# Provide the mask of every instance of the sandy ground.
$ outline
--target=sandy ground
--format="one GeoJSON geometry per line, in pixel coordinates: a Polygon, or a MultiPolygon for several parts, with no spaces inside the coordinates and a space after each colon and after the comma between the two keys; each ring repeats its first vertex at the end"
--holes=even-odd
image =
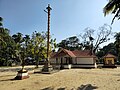
{"type": "Polygon", "coordinates": [[[114,69],[68,69],[62,70],[56,73],[50,74],[34,74],[32,70],[30,71],[29,72],[30,78],[22,80],[10,80],[12,79],[16,76],[17,72],[13,71],[8,71],[0,72],[0,90],[120,90],[120,68],[116,68],[114,69]],[[79,89],[83,86],[87,86],[89,83],[89,89],[79,89]]]}

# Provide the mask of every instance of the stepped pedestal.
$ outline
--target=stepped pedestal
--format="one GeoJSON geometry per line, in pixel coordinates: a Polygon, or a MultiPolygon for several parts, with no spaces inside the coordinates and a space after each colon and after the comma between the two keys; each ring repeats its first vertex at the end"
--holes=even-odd
{"type": "Polygon", "coordinates": [[[20,80],[24,79],[29,78],[28,71],[23,69],[19,71],[18,70],[17,77],[16,75],[15,80],[20,80]]]}

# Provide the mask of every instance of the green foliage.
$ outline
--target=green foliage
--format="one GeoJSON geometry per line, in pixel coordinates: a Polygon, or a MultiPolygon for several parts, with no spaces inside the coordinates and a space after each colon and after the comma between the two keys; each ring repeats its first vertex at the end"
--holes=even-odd
{"type": "Polygon", "coordinates": [[[118,18],[119,21],[120,17],[120,0],[109,0],[109,1],[104,8],[104,12],[105,16],[111,12],[111,13],[116,15],[114,17],[111,24],[113,24],[115,18],[118,18]]]}
{"type": "Polygon", "coordinates": [[[79,40],[77,36],[73,36],[68,38],[64,40],[63,39],[60,43],[56,44],[59,46],[57,47],[64,48],[70,50],[76,50],[76,49],[80,50],[81,48],[81,46],[79,40]]]}
{"type": "MultiPolygon", "coordinates": [[[[35,31],[36,32],[33,32],[30,44],[27,46],[29,47],[32,58],[34,58],[34,59],[36,62],[36,66],[38,67],[39,60],[46,59],[47,57],[47,34],[43,32],[40,33],[35,31]]],[[[50,52],[56,48],[56,39],[51,39],[50,42],[50,50],[49,54],[52,53],[50,52]]]]}
{"type": "Polygon", "coordinates": [[[116,50],[115,43],[109,43],[109,44],[100,49],[96,54],[97,55],[99,59],[106,55],[108,53],[110,53],[116,56],[117,54],[116,50]]]}
{"type": "Polygon", "coordinates": [[[120,32],[118,33],[116,33],[115,38],[115,45],[118,58],[118,59],[120,63],[120,32]]]}
{"type": "Polygon", "coordinates": [[[98,28],[100,29],[96,30],[90,28],[86,28],[84,33],[82,33],[78,36],[74,36],[67,38],[63,40],[59,43],[58,42],[58,47],[63,48],[70,50],[74,50],[78,49],[76,50],[82,50],[80,49],[85,50],[93,50],[94,53],[96,53],[96,52],[99,48],[99,46],[105,42],[109,41],[110,39],[111,34],[112,36],[111,28],[112,30],[111,26],[110,26],[106,24],[105,24],[102,26],[98,28]],[[97,36],[94,36],[94,32],[95,34],[97,31],[97,36]]]}
{"type": "Polygon", "coordinates": [[[100,60],[100,58],[101,58],[108,53],[110,53],[118,57],[118,61],[120,62],[120,31],[119,33],[115,33],[117,34],[113,37],[115,37],[115,42],[113,43],[111,43],[106,46],[105,46],[96,53],[96,54],[100,60]]]}
{"type": "Polygon", "coordinates": [[[46,50],[47,52],[46,43],[46,34],[44,32],[40,33],[35,31],[34,33],[33,31],[31,42],[31,46],[30,44],[31,48],[31,53],[33,57],[36,62],[36,66],[38,67],[39,60],[44,59],[42,58],[46,58],[46,50]]]}
{"type": "Polygon", "coordinates": [[[13,52],[14,45],[15,44],[14,41],[11,36],[9,35],[9,30],[3,27],[0,27],[0,65],[7,65],[8,66],[8,63],[7,62],[9,62],[9,60],[12,58],[12,52],[13,52]],[[6,63],[5,63],[6,62],[6,63]]]}
{"type": "MultiPolygon", "coordinates": [[[[23,36],[23,34],[18,32],[18,33],[15,34],[11,36],[9,34],[9,30],[5,28],[1,25],[0,28],[0,64],[1,66],[6,65],[4,66],[12,64],[13,62],[17,62],[15,63],[22,65],[23,69],[25,64],[26,64],[26,60],[30,58],[35,61],[37,66],[38,66],[40,60],[45,59],[46,59],[47,55],[47,34],[43,32],[39,33],[41,32],[33,32],[33,33],[30,38],[30,35],[27,35],[23,36]]],[[[51,39],[50,42],[50,51],[49,53],[56,48],[56,39],[51,39]]],[[[2,23],[2,19],[0,16],[0,23],[2,23]]]]}

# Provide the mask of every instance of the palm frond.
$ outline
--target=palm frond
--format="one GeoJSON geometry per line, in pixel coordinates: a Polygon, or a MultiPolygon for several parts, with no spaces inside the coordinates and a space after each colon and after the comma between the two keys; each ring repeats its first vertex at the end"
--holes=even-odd
{"type": "Polygon", "coordinates": [[[118,17],[119,20],[119,17],[120,9],[119,9],[112,20],[112,23],[110,24],[113,24],[115,18],[118,17]]]}
{"type": "Polygon", "coordinates": [[[103,8],[103,11],[105,16],[111,12],[115,10],[115,4],[114,0],[110,0],[107,5],[103,8]]]}
{"type": "Polygon", "coordinates": [[[0,22],[4,21],[3,20],[2,16],[1,18],[0,16],[0,22]]]}
{"type": "Polygon", "coordinates": [[[119,21],[120,17],[120,0],[109,0],[108,4],[103,8],[103,11],[105,16],[111,12],[112,14],[116,14],[115,15],[112,20],[112,23],[110,24],[113,24],[115,18],[118,18],[119,21]]]}
{"type": "Polygon", "coordinates": [[[0,26],[3,26],[2,22],[0,22],[0,26]]]}

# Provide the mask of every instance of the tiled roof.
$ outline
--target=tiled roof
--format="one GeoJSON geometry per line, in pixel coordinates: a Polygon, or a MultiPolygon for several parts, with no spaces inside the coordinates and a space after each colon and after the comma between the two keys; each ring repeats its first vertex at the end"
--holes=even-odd
{"type": "Polygon", "coordinates": [[[64,51],[71,57],[76,57],[72,51],[65,49],[62,50],[64,51]]]}
{"type": "Polygon", "coordinates": [[[93,54],[92,54],[90,50],[85,50],[79,51],[81,50],[74,50],[76,51],[72,51],[76,57],[97,57],[93,54]]]}
{"type": "Polygon", "coordinates": [[[97,57],[95,55],[91,54],[90,50],[81,50],[83,51],[78,50],[72,51],[66,49],[62,49],[58,52],[57,53],[57,54],[52,57],[56,57],[60,56],[59,54],[63,51],[65,53],[61,55],[62,56],[67,54],[68,55],[71,57],[97,57]]]}
{"type": "Polygon", "coordinates": [[[104,58],[108,57],[112,57],[115,58],[117,57],[109,53],[108,54],[104,56],[104,58]]]}

